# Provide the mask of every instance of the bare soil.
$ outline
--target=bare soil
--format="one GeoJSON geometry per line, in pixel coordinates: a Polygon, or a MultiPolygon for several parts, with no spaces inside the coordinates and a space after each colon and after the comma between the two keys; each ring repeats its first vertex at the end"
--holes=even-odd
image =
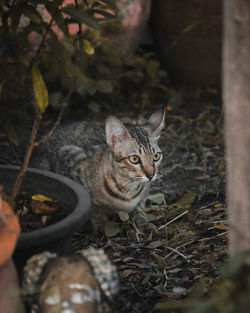
{"type": "MultiPolygon", "coordinates": [[[[117,267],[120,278],[120,294],[112,305],[114,312],[125,313],[139,313],[157,312],[156,305],[160,302],[183,299],[193,291],[196,286],[202,286],[204,293],[216,283],[221,266],[228,258],[227,233],[227,222],[225,196],[225,177],[221,103],[219,91],[212,89],[201,90],[193,93],[171,88],[167,90],[156,89],[148,96],[147,101],[143,98],[145,94],[135,88],[131,91],[125,88],[121,97],[121,91],[115,92],[110,96],[95,99],[102,104],[100,111],[94,112],[78,104],[65,113],[63,122],[84,118],[88,118],[99,124],[104,123],[104,117],[111,113],[129,124],[136,122],[141,123],[155,110],[163,104],[167,109],[166,127],[162,135],[160,143],[164,156],[160,178],[153,186],[145,211],[148,222],[138,227],[133,219],[119,221],[117,235],[110,237],[104,236],[98,236],[92,232],[84,231],[75,234],[73,244],[74,251],[92,246],[104,248],[109,257],[117,267]]],[[[1,137],[0,164],[15,164],[19,162],[12,152],[13,143],[10,150],[5,138],[1,137]]],[[[44,116],[42,132],[50,128],[55,118],[55,113],[49,110],[44,116]]],[[[24,127],[27,135],[30,128],[24,119],[20,119],[18,126],[24,127]]]]}

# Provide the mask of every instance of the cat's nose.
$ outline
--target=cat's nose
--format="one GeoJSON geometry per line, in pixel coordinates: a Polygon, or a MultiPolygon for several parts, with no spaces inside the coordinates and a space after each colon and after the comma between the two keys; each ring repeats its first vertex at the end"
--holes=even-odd
{"type": "Polygon", "coordinates": [[[145,176],[150,180],[152,180],[154,176],[154,172],[150,173],[145,173],[145,176]]]}

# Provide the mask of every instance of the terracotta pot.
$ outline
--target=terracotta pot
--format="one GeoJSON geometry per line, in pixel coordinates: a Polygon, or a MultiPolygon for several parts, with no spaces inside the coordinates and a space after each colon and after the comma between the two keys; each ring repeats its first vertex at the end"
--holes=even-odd
{"type": "Polygon", "coordinates": [[[4,265],[0,267],[0,312],[5,313],[25,313],[25,309],[19,293],[20,289],[18,277],[15,266],[14,265],[12,260],[10,258],[4,265]]]}
{"type": "Polygon", "coordinates": [[[151,21],[154,36],[162,62],[171,77],[174,81],[180,82],[191,85],[204,86],[209,85],[216,86],[220,86],[221,80],[221,61],[222,39],[222,0],[188,0],[154,0],[152,3],[152,17],[151,21]]]}
{"type": "MultiPolygon", "coordinates": [[[[20,191],[24,191],[31,195],[38,194],[42,194],[59,202],[63,208],[67,209],[69,213],[67,217],[52,225],[46,226],[40,229],[24,233],[20,235],[14,255],[14,261],[17,267],[19,273],[28,258],[33,255],[45,251],[55,252],[59,255],[66,255],[71,253],[71,241],[73,233],[80,230],[88,218],[90,206],[90,198],[86,190],[80,185],[64,176],[43,170],[33,169],[28,169],[22,184],[20,191]]],[[[6,194],[10,193],[19,170],[17,166],[0,166],[0,182],[6,194]]]]}

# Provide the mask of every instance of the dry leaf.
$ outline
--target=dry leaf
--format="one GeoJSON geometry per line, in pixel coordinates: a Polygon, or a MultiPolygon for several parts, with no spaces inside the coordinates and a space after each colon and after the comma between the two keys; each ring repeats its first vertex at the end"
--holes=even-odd
{"type": "Polygon", "coordinates": [[[34,213],[37,214],[43,214],[54,213],[58,211],[59,209],[59,207],[54,205],[52,206],[48,205],[41,201],[33,200],[31,200],[30,204],[34,213]]]}
{"type": "Polygon", "coordinates": [[[148,249],[154,249],[160,247],[164,245],[164,244],[165,243],[160,240],[156,240],[158,241],[154,241],[149,244],[150,245],[144,246],[144,247],[148,249]]]}
{"type": "Polygon", "coordinates": [[[53,202],[53,199],[52,199],[41,194],[37,194],[35,195],[34,195],[30,198],[33,200],[42,201],[42,202],[46,201],[53,202]]]}
{"type": "Polygon", "coordinates": [[[138,270],[128,269],[126,270],[125,270],[121,273],[120,277],[123,278],[125,278],[133,274],[139,273],[139,271],[138,270]]]}
{"type": "Polygon", "coordinates": [[[149,281],[151,277],[151,275],[150,274],[146,274],[144,277],[143,281],[140,283],[143,285],[147,284],[149,281]]]}
{"type": "Polygon", "coordinates": [[[224,225],[216,224],[218,225],[214,225],[214,228],[222,230],[228,230],[228,226],[224,225]]]}
{"type": "Polygon", "coordinates": [[[128,262],[134,260],[134,258],[130,257],[125,257],[123,260],[123,262],[127,263],[128,262]]]}
{"type": "Polygon", "coordinates": [[[39,70],[36,66],[33,66],[32,69],[32,81],[34,93],[36,101],[41,113],[44,113],[48,105],[48,93],[47,88],[43,79],[42,75],[39,70]]]}
{"type": "Polygon", "coordinates": [[[42,224],[45,225],[47,222],[48,218],[49,217],[45,215],[41,217],[42,224]]]}

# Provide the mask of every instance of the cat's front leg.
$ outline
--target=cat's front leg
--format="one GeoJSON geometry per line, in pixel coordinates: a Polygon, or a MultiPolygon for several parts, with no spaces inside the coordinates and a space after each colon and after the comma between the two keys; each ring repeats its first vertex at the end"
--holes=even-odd
{"type": "Polygon", "coordinates": [[[98,206],[93,204],[91,210],[91,223],[93,227],[95,232],[102,232],[103,234],[104,230],[105,224],[108,220],[108,218],[104,211],[102,207],[98,206]]]}
{"type": "Polygon", "coordinates": [[[133,218],[137,225],[141,225],[146,223],[147,221],[145,214],[143,210],[146,206],[146,199],[143,199],[143,200],[139,202],[139,203],[132,213],[133,218]]]}

